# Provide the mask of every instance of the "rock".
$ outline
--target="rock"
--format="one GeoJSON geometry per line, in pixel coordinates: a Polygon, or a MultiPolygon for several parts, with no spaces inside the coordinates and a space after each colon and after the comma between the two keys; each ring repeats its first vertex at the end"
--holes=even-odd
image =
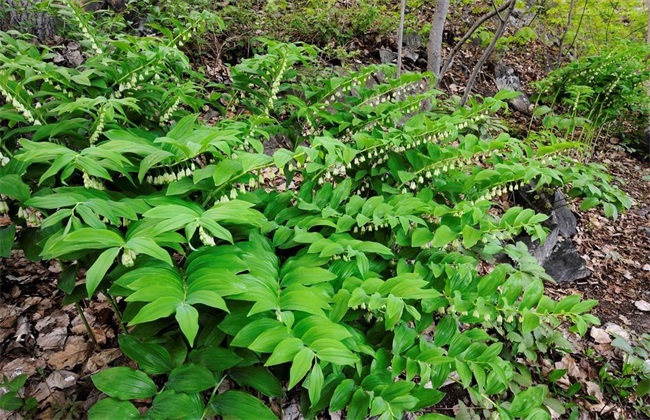
{"type": "Polygon", "coordinates": [[[525,243],[529,250],[529,251],[537,260],[541,264],[548,260],[559,240],[560,229],[554,224],[550,226],[550,231],[544,243],[540,243],[538,240],[534,241],[527,235],[522,237],[521,241],[525,243]]]}
{"type": "Polygon", "coordinates": [[[382,64],[387,64],[395,62],[397,58],[397,53],[387,49],[380,49],[379,52],[380,60],[382,64]]]}
{"type": "Polygon", "coordinates": [[[81,49],[81,44],[74,42],[70,42],[65,48],[62,52],[57,52],[52,59],[55,64],[64,65],[75,68],[80,66],[85,60],[82,54],[81,49]]]}
{"type": "Polygon", "coordinates": [[[590,275],[590,271],[586,267],[585,262],[577,251],[574,244],[569,239],[558,243],[549,257],[543,264],[545,270],[557,283],[582,279],[590,275]]]}
{"type": "Polygon", "coordinates": [[[561,236],[568,238],[574,236],[577,232],[577,220],[574,214],[568,207],[566,198],[562,192],[559,189],[555,191],[551,204],[553,209],[551,214],[552,222],[557,224],[561,236]]]}
{"type": "Polygon", "coordinates": [[[528,96],[523,91],[519,77],[511,66],[497,65],[495,69],[495,77],[496,85],[499,90],[510,90],[521,93],[518,97],[509,100],[508,102],[511,108],[521,113],[530,114],[530,107],[531,105],[528,96]]]}
{"type": "Polygon", "coordinates": [[[424,44],[422,37],[418,33],[413,32],[409,33],[404,33],[402,45],[410,49],[415,50],[421,48],[424,44]]]}

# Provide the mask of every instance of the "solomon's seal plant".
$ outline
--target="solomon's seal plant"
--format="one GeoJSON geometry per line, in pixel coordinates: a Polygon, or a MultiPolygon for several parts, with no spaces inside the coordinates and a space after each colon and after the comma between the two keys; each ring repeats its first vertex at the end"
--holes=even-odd
{"type": "Polygon", "coordinates": [[[0,85],[14,96],[38,103],[42,126],[36,126],[10,101],[0,108],[4,149],[11,160],[0,169],[0,189],[14,223],[21,226],[20,242],[32,257],[61,260],[66,267],[59,284],[71,302],[106,294],[125,325],[119,347],[138,367],[111,367],[92,376],[94,385],[107,395],[90,410],[89,418],[139,418],[143,399],[148,401],[146,415],[153,418],[189,417],[277,418],[264,402],[301,386],[302,413],[311,418],[324,410],[345,412],[348,419],[395,418],[433,406],[444,397],[443,387],[450,379],[466,389],[480,407],[504,417],[549,417],[547,387],[527,384],[519,358],[536,359],[539,350],[570,351],[571,345],[558,328],[569,327],[581,335],[598,319],[587,313],[596,303],[572,296],[556,301],[544,295],[543,282],[550,278],[516,238],[522,231],[544,241],[546,215],[516,206],[503,210],[496,204],[516,189],[562,188],[570,184],[572,194],[585,196],[593,204],[622,209],[631,203],[597,168],[575,162],[565,151],[581,147],[580,142],[524,142],[509,135],[494,114],[506,106],[507,93],[458,106],[428,89],[428,75],[408,74],[393,81],[390,66],[368,67],[345,76],[313,81],[299,76],[295,64],[310,65],[313,48],[269,42],[269,54],[252,58],[233,68],[233,84],[223,94],[248,110],[232,118],[225,114],[212,128],[201,124],[191,110],[201,102],[193,97],[200,87],[188,81],[188,60],[163,37],[118,39],[76,69],[63,69],[45,60],[46,53],[25,41],[2,34],[0,85]],[[292,146],[263,154],[265,140],[284,136],[292,146]],[[285,181],[280,188],[268,188],[266,173],[285,181]],[[74,281],[85,267],[83,282],[74,281]]]}

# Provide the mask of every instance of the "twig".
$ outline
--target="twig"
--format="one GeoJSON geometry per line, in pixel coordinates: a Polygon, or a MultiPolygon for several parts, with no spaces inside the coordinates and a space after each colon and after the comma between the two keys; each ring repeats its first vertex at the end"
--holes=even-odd
{"type": "Polygon", "coordinates": [[[484,22],[493,17],[498,13],[507,9],[509,3],[506,3],[498,9],[494,10],[485,14],[477,20],[475,22],[472,26],[456,45],[455,45],[444,64],[440,72],[440,81],[448,69],[449,69],[453,62],[455,56],[460,50],[463,45],[484,22]]]}
{"type": "Polygon", "coordinates": [[[478,75],[483,65],[493,50],[498,40],[502,35],[508,22],[508,20],[516,4],[516,0],[510,0],[505,18],[500,24],[492,39],[492,40],[475,66],[469,79],[463,96],[461,100],[461,106],[465,105],[478,75]]]}

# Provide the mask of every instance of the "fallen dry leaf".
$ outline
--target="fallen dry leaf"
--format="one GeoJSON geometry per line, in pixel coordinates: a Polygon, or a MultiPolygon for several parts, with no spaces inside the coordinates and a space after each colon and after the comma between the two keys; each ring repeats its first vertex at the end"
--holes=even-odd
{"type": "Polygon", "coordinates": [[[89,359],[84,370],[89,373],[94,373],[106,367],[115,360],[123,354],[119,348],[113,348],[104,350],[92,355],[89,359]]]}
{"type": "Polygon", "coordinates": [[[592,327],[590,332],[590,336],[594,339],[596,343],[603,344],[607,344],[612,342],[611,338],[608,333],[604,330],[600,328],[594,327],[592,327]]]}
{"type": "Polygon", "coordinates": [[[89,342],[87,342],[85,338],[78,336],[74,336],[69,338],[64,350],[51,355],[48,360],[48,364],[56,369],[71,368],[84,361],[86,358],[91,346],[89,342]]]}
{"type": "Polygon", "coordinates": [[[630,338],[630,333],[625,329],[616,324],[610,322],[605,325],[605,331],[610,334],[613,334],[619,336],[624,339],[624,340],[629,342],[631,337],[630,338]]]}
{"type": "Polygon", "coordinates": [[[39,347],[44,350],[52,350],[61,349],[64,345],[67,338],[67,328],[63,327],[58,327],[60,328],[56,328],[49,333],[39,335],[36,342],[39,347]]]}
{"type": "Polygon", "coordinates": [[[47,384],[50,388],[65,389],[75,385],[78,377],[78,375],[72,372],[63,370],[53,371],[46,379],[47,384]]]}
{"type": "Polygon", "coordinates": [[[15,335],[15,339],[17,342],[21,342],[25,340],[30,333],[30,329],[29,318],[26,316],[20,316],[17,321],[17,326],[15,335]]]}
{"type": "Polygon", "coordinates": [[[647,302],[643,300],[639,300],[634,303],[636,308],[642,311],[646,312],[650,312],[650,303],[647,302]]]}
{"type": "Polygon", "coordinates": [[[38,369],[45,367],[45,361],[40,358],[23,357],[15,359],[0,367],[0,373],[7,376],[10,379],[21,374],[26,374],[29,378],[36,373],[38,369]]]}
{"type": "Polygon", "coordinates": [[[605,406],[604,398],[602,393],[598,384],[590,381],[586,381],[586,388],[587,394],[595,398],[599,402],[596,404],[590,404],[591,410],[597,412],[601,412],[605,406]]]}

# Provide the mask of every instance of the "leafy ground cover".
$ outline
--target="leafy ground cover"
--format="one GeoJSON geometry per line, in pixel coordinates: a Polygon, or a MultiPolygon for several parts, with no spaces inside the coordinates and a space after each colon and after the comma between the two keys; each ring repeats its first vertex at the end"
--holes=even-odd
{"type": "MultiPolygon", "coordinates": [[[[11,258],[2,260],[2,347],[1,374],[10,376],[20,372],[28,376],[23,395],[37,399],[38,407],[35,413],[40,419],[82,415],[103,395],[91,384],[90,374],[112,365],[134,366],[120,351],[118,345],[119,325],[106,298],[84,304],[83,311],[98,341],[98,347],[93,347],[74,304],[63,305],[65,294],[54,285],[62,267],[55,263],[47,264],[30,262],[18,250],[11,258]]],[[[607,160],[610,167],[625,183],[624,190],[638,202],[631,210],[616,221],[606,218],[598,209],[580,214],[580,232],[577,240],[583,253],[588,256],[592,276],[580,284],[546,285],[547,292],[558,298],[575,293],[600,302],[595,311],[604,325],[595,328],[610,331],[604,336],[599,332],[575,341],[583,350],[593,348],[592,358],[586,358],[577,352],[555,362],[557,366],[571,370],[564,381],[559,381],[558,388],[567,390],[574,381],[600,382],[599,370],[607,363],[612,377],[621,372],[625,353],[610,343],[621,330],[639,336],[648,330],[650,317],[644,306],[639,309],[637,302],[650,300],[648,286],[650,272],[647,267],[648,245],[648,232],[650,228],[648,182],[642,179],[650,174],[650,165],[629,156],[624,151],[609,149],[607,153],[599,154],[598,159],[607,160]],[[612,237],[622,238],[613,242],[612,237]]],[[[592,399],[586,391],[564,401],[575,401],[587,410],[589,418],[618,415],[629,418],[638,418],[639,412],[632,409],[625,397],[619,397],[614,389],[595,392],[591,387],[592,399]]],[[[267,401],[273,409],[285,419],[298,419],[299,407],[298,394],[291,394],[283,399],[267,401]]],[[[459,400],[471,408],[472,402],[461,393],[454,398],[446,399],[435,408],[440,412],[449,415],[460,408],[459,400]]],[[[19,414],[4,413],[9,418],[21,418],[19,414]]]]}
{"type": "MultiPolygon", "coordinates": [[[[260,40],[257,52],[230,69],[225,85],[208,82],[180,49],[195,42],[194,33],[223,25],[220,19],[203,13],[184,17],[193,25],[153,26],[156,36],[109,35],[94,27],[90,16],[70,2],[53,3],[56,13],[74,24],[75,35],[87,53],[84,61],[70,69],[54,62],[50,51],[4,32],[1,71],[3,158],[0,176],[3,209],[2,250],[8,256],[15,235],[17,239],[2,291],[14,304],[2,309],[8,372],[2,403],[5,408],[42,415],[138,418],[273,417],[299,411],[307,416],[341,412],[349,418],[399,418],[412,411],[435,419],[450,414],[546,419],[562,414],[643,412],[648,383],[644,337],[633,337],[613,324],[601,327],[590,311],[596,303],[577,294],[544,295],[546,273],[515,239],[521,232],[543,241],[547,216],[512,204],[513,192],[563,188],[585,209],[615,218],[633,203],[600,166],[587,162],[591,146],[580,133],[606,131],[577,113],[590,110],[551,101],[534,116],[544,116],[540,131],[522,130],[524,139],[509,134],[501,117],[511,93],[472,99],[466,107],[432,89],[428,75],[410,73],[395,79],[392,66],[373,66],[323,76],[312,46],[260,40]],[[589,333],[599,347],[590,348],[577,338],[589,333]],[[51,262],[44,264],[27,263],[22,255],[51,262]]],[[[605,77],[599,88],[606,92],[618,84],[605,77]]],[[[646,310],[644,296],[635,296],[635,310],[646,310]]],[[[640,84],[648,74],[633,68],[630,72],[640,84]]]]}

